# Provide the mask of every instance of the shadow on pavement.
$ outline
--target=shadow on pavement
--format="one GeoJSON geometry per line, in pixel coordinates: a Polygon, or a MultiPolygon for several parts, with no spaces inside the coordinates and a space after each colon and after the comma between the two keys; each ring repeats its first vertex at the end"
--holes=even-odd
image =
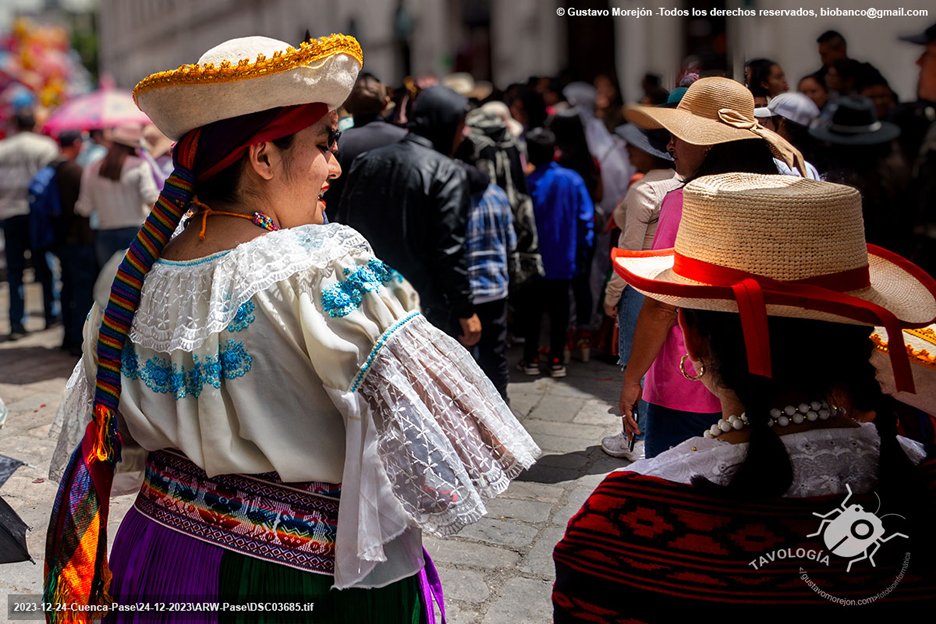
{"type": "Polygon", "coordinates": [[[21,347],[8,347],[0,349],[0,383],[23,385],[57,378],[69,378],[78,359],[57,348],[25,345],[21,347]]]}

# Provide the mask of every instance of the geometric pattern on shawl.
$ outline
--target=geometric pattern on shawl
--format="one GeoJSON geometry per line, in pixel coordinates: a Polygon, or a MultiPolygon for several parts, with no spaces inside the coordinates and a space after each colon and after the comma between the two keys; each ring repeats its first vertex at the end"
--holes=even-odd
{"type": "MultiPolygon", "coordinates": [[[[830,553],[820,536],[806,537],[819,529],[821,520],[812,514],[825,514],[842,504],[844,496],[775,499],[754,503],[712,499],[687,485],[627,472],[609,474],[570,521],[565,535],[555,548],[556,581],[553,589],[554,622],[638,623],[683,621],[688,616],[722,622],[790,620],[833,622],[822,616],[842,617],[843,607],[816,593],[801,576],[803,570],[814,585],[832,596],[856,601],[885,591],[899,577],[911,542],[900,537],[883,544],[875,556],[876,568],[866,560],[855,563],[850,574],[845,572],[849,560],[830,553]],[[751,563],[782,549],[794,557],[778,557],[755,569],[751,563]],[[813,552],[814,560],[796,557],[799,549],[813,552]]],[[[848,611],[848,621],[885,613],[889,619],[902,614],[920,614],[920,607],[936,601],[936,577],[912,553],[902,579],[888,595],[868,605],[853,605],[848,611]]],[[[936,460],[921,465],[932,495],[936,496],[936,460]]],[[[848,504],[858,503],[871,512],[878,508],[877,499],[872,494],[852,497],[848,504]]],[[[902,519],[891,517],[885,523],[885,536],[902,529],[902,519]]],[[[887,511],[887,494],[882,492],[883,514],[887,511]]]]}

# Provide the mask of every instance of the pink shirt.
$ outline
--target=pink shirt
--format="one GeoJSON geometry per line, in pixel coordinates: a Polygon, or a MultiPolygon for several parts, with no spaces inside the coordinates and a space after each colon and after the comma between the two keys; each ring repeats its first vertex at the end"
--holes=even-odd
{"type": "MultiPolygon", "coordinates": [[[[686,350],[681,329],[678,324],[671,328],[663,347],[646,374],[642,398],[652,404],[676,410],[700,413],[712,413],[721,411],[721,405],[717,398],[700,382],[688,380],[679,372],[680,361],[686,350]]],[[[658,225],[651,249],[668,249],[674,247],[682,212],[683,190],[680,188],[667,194],[662,203],[658,225]]],[[[686,372],[692,375],[696,374],[691,363],[687,361],[686,372]]]]}

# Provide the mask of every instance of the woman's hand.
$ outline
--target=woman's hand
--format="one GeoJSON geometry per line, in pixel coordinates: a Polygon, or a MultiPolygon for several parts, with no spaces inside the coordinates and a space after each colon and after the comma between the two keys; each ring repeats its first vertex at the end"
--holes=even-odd
{"type": "Polygon", "coordinates": [[[620,411],[622,415],[624,430],[630,438],[642,432],[633,416],[633,408],[639,401],[641,397],[642,389],[639,378],[636,382],[628,380],[626,373],[618,405],[620,411]]]}
{"type": "Polygon", "coordinates": [[[603,305],[604,311],[607,316],[612,318],[617,319],[618,307],[610,304],[606,300],[603,305]]]}

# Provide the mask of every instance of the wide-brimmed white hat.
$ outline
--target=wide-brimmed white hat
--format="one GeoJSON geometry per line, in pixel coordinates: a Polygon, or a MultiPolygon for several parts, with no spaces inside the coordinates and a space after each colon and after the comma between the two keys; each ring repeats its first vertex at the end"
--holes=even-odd
{"type": "MultiPolygon", "coordinates": [[[[643,252],[616,250],[612,254],[615,270],[639,292],[678,307],[740,313],[752,372],[770,375],[769,345],[766,341],[766,316],[784,316],[854,324],[883,325],[896,334],[903,327],[921,327],[936,320],[936,281],[921,269],[893,253],[865,243],[860,194],[854,188],[789,176],[734,173],[699,178],[684,187],[682,215],[674,249],[643,252]]],[[[893,361],[899,389],[913,388],[906,357],[893,361]]]]}
{"type": "Polygon", "coordinates": [[[330,110],[338,108],[350,93],[363,61],[362,49],[353,37],[335,34],[309,42],[303,42],[297,50],[280,40],[257,36],[229,40],[205,52],[196,64],[151,75],[140,82],[133,91],[134,100],[166,137],[177,141],[190,130],[221,120],[280,107],[319,102],[326,104],[330,110]]]}

